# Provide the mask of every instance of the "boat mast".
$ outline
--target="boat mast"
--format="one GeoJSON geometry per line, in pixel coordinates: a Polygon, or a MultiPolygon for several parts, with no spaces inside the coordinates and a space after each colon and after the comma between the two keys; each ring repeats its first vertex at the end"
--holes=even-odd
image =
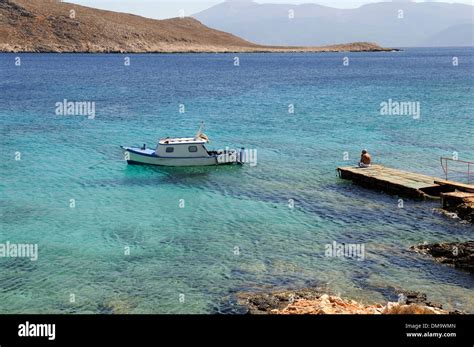
{"type": "Polygon", "coordinates": [[[195,136],[196,140],[197,138],[198,140],[203,133],[202,132],[204,129],[204,122],[202,121],[200,125],[199,129],[196,134],[195,136]]]}

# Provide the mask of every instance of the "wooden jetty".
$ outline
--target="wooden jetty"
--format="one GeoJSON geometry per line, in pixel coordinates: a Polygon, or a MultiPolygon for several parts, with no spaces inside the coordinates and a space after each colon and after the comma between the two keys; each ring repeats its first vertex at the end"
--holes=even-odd
{"type": "Polygon", "coordinates": [[[391,194],[418,199],[437,198],[443,193],[457,191],[474,193],[474,185],[469,185],[421,174],[390,168],[380,165],[373,165],[369,168],[349,167],[340,167],[337,169],[341,178],[350,180],[359,185],[369,188],[381,190],[391,194]]]}

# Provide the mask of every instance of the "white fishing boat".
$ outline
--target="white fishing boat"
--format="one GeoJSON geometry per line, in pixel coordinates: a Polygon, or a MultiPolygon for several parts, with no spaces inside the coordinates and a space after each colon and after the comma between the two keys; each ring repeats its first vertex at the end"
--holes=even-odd
{"type": "Polygon", "coordinates": [[[205,145],[209,143],[209,138],[202,132],[203,126],[202,124],[195,137],[179,138],[164,138],[160,139],[155,149],[147,148],[145,144],[141,147],[132,147],[120,146],[124,151],[124,157],[128,164],[136,165],[139,164],[165,166],[204,166],[230,164],[242,164],[242,155],[243,151],[239,151],[232,149],[228,149],[212,151],[207,150],[205,145]]]}

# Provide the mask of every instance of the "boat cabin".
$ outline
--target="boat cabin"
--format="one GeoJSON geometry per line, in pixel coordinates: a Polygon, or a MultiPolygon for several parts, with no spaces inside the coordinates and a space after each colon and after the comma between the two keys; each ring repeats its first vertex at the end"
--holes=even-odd
{"type": "Polygon", "coordinates": [[[201,138],[165,138],[160,140],[156,148],[156,155],[160,157],[167,157],[171,158],[184,157],[188,158],[197,157],[207,157],[210,155],[204,145],[209,141],[201,138]]]}

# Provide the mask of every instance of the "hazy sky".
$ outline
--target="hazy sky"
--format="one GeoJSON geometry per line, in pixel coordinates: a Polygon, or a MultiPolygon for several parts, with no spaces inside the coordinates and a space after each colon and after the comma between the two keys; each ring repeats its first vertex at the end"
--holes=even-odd
{"type": "MultiPolygon", "coordinates": [[[[188,16],[208,8],[219,3],[225,2],[222,0],[143,0],[65,0],[65,2],[69,2],[91,7],[109,10],[136,14],[151,18],[161,19],[166,18],[176,17],[180,15],[180,11],[184,10],[184,15],[188,16]]],[[[358,7],[364,4],[383,1],[357,0],[312,0],[257,0],[256,3],[283,3],[290,4],[313,3],[334,7],[343,8],[353,8],[358,7]]],[[[439,2],[473,4],[473,0],[458,0],[456,1],[437,1],[439,2]]],[[[425,1],[416,1],[420,3],[425,1]]]]}

